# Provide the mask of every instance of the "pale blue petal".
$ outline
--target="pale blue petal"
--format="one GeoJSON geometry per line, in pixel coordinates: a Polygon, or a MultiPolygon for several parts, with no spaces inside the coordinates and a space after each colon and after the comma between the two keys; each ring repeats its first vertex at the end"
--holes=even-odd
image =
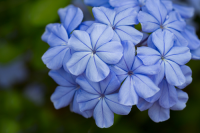
{"type": "Polygon", "coordinates": [[[160,106],[162,106],[164,108],[169,108],[175,105],[178,101],[178,96],[176,90],[176,88],[172,85],[168,84],[166,80],[164,80],[159,84],[159,88],[161,89],[161,95],[159,101],[160,106]]]}
{"type": "Polygon", "coordinates": [[[88,62],[88,64],[86,70],[86,77],[90,80],[94,82],[98,82],[103,80],[107,77],[110,72],[110,70],[108,66],[96,55],[93,55],[88,62]]]}
{"type": "Polygon", "coordinates": [[[99,47],[96,51],[97,56],[106,63],[109,64],[117,64],[119,62],[123,55],[123,47],[120,42],[114,41],[110,42],[109,42],[99,47]]]}
{"type": "Polygon", "coordinates": [[[118,90],[120,87],[121,83],[118,79],[114,72],[111,71],[107,78],[100,82],[99,85],[100,83],[101,93],[106,95],[111,94],[118,90]]]}
{"type": "Polygon", "coordinates": [[[67,67],[67,63],[70,59],[72,55],[72,53],[73,53],[71,49],[67,50],[67,52],[65,54],[63,61],[63,67],[66,72],[70,73],[67,67]]]}
{"type": "Polygon", "coordinates": [[[76,87],[74,86],[70,87],[66,87],[58,86],[55,91],[52,95],[51,97],[51,101],[53,102],[55,108],[58,109],[68,106],[72,101],[76,90],[76,87]]]}
{"type": "Polygon", "coordinates": [[[200,47],[195,50],[193,50],[191,51],[192,55],[192,59],[196,60],[200,60],[200,47]]]}
{"type": "Polygon", "coordinates": [[[81,23],[83,19],[83,14],[80,8],[78,8],[72,5],[70,5],[64,8],[60,8],[58,11],[59,17],[60,15],[61,22],[64,26],[67,31],[68,35],[70,35],[70,33],[78,27],[81,23]]]}
{"type": "Polygon", "coordinates": [[[78,76],[76,80],[76,81],[81,87],[84,91],[91,93],[95,95],[100,95],[101,93],[101,91],[99,83],[95,82],[93,82],[87,79],[85,75],[80,75],[82,76],[78,76]]]}
{"type": "Polygon", "coordinates": [[[170,117],[170,109],[162,108],[158,103],[157,101],[156,103],[154,103],[152,107],[151,106],[148,112],[149,117],[155,122],[156,122],[156,123],[165,121],[169,119],[170,117]]]}
{"type": "Polygon", "coordinates": [[[42,60],[46,66],[50,69],[56,70],[61,68],[63,64],[63,60],[65,55],[68,50],[69,52],[69,48],[66,46],[56,46],[58,47],[53,47],[47,50],[42,57],[42,60]]]}
{"type": "Polygon", "coordinates": [[[174,7],[175,11],[179,12],[181,16],[185,19],[186,19],[190,18],[194,16],[194,8],[192,7],[185,6],[177,4],[173,4],[173,9],[174,7]]]}
{"type": "Polygon", "coordinates": [[[186,106],[186,102],[188,101],[188,97],[189,98],[187,93],[182,91],[182,90],[177,89],[178,99],[177,105],[176,103],[172,108],[171,106],[171,110],[183,110],[186,106]]]}
{"type": "Polygon", "coordinates": [[[188,46],[188,42],[183,36],[181,33],[182,32],[179,32],[176,30],[170,28],[166,29],[170,31],[170,32],[174,33],[175,37],[175,45],[178,46],[182,46],[180,47],[184,46],[188,46]]]}
{"type": "Polygon", "coordinates": [[[113,29],[109,26],[104,25],[100,24],[96,24],[91,32],[90,36],[91,40],[92,46],[94,49],[98,49],[98,48],[106,43],[107,43],[113,38],[114,34],[114,33],[113,29]]]}
{"type": "Polygon", "coordinates": [[[137,55],[141,60],[144,64],[145,65],[153,65],[157,63],[161,58],[161,56],[159,52],[154,49],[153,49],[149,47],[138,47],[137,50],[137,55]]]}
{"type": "Polygon", "coordinates": [[[94,22],[95,21],[84,21],[86,22],[82,22],[77,29],[78,30],[86,31],[94,22]]]}
{"type": "Polygon", "coordinates": [[[96,21],[107,25],[113,25],[114,21],[114,20],[116,13],[113,9],[111,9],[104,7],[94,7],[92,10],[94,17],[96,21]]]}
{"type": "Polygon", "coordinates": [[[129,76],[125,79],[125,80],[121,87],[119,91],[119,103],[123,104],[124,105],[130,106],[132,105],[136,105],[138,103],[138,99],[139,99],[138,95],[135,90],[134,85],[135,84],[137,83],[131,78],[133,77],[129,76]]]}
{"type": "Polygon", "coordinates": [[[110,110],[116,114],[123,115],[128,115],[130,113],[131,109],[132,106],[127,106],[123,105],[118,102],[118,93],[114,93],[116,94],[106,95],[105,97],[105,101],[110,109],[112,109],[110,110]]]}
{"type": "Polygon", "coordinates": [[[191,59],[191,55],[190,51],[188,47],[175,47],[177,46],[174,47],[166,54],[165,59],[170,60],[180,65],[184,65],[190,61],[191,59]]]}
{"type": "Polygon", "coordinates": [[[114,27],[116,27],[126,25],[134,25],[139,23],[137,18],[137,14],[138,14],[135,10],[134,8],[129,8],[127,9],[117,13],[114,21],[114,27]]]}
{"type": "Polygon", "coordinates": [[[159,91],[153,96],[149,98],[146,98],[145,100],[150,103],[153,103],[157,101],[161,96],[162,91],[161,90],[159,91]]]}
{"type": "Polygon", "coordinates": [[[114,114],[107,105],[104,99],[100,100],[96,107],[95,107],[93,116],[95,120],[97,126],[101,128],[107,128],[113,125],[114,119],[114,114]]]}
{"type": "Polygon", "coordinates": [[[182,33],[183,37],[188,41],[188,47],[192,50],[194,50],[198,48],[199,46],[200,48],[200,41],[197,35],[196,34],[195,28],[191,26],[187,25],[185,29],[182,33]]]}
{"type": "Polygon", "coordinates": [[[64,27],[60,24],[56,24],[58,23],[54,24],[50,24],[46,26],[46,28],[45,32],[42,36],[42,40],[47,43],[52,47],[65,45],[65,47],[68,42],[68,35],[64,27]]]}
{"type": "Polygon", "coordinates": [[[70,109],[71,111],[79,114],[85,117],[86,118],[90,118],[93,114],[93,110],[89,110],[82,112],[80,110],[79,105],[77,101],[77,98],[80,90],[77,90],[74,96],[74,100],[73,101],[70,105],[70,109]]]}
{"type": "Polygon", "coordinates": [[[150,108],[153,104],[154,103],[150,103],[145,100],[141,98],[140,97],[138,104],[137,103],[137,107],[140,111],[144,111],[150,108]]]}
{"type": "Polygon", "coordinates": [[[76,87],[78,86],[76,82],[76,76],[72,75],[73,74],[68,73],[63,69],[62,68],[58,70],[52,70],[49,72],[49,76],[53,79],[54,79],[54,80],[58,85],[67,87],[71,87],[75,86],[76,87]]]}
{"type": "Polygon", "coordinates": [[[120,82],[124,82],[122,81],[128,76],[128,72],[124,70],[119,67],[118,67],[115,65],[111,65],[110,68],[117,76],[120,82]]]}
{"type": "Polygon", "coordinates": [[[147,0],[145,5],[149,13],[155,17],[159,22],[159,24],[163,24],[163,23],[165,20],[167,14],[167,10],[166,8],[161,1],[162,0],[147,0]]]}
{"type": "Polygon", "coordinates": [[[160,83],[163,79],[165,75],[165,63],[164,62],[160,60],[159,62],[161,66],[160,67],[160,72],[154,76],[153,77],[152,79],[155,84],[157,85],[161,84],[160,83]]]}
{"type": "Polygon", "coordinates": [[[89,52],[76,52],[72,55],[71,59],[67,62],[67,67],[68,69],[72,74],[77,76],[83,73],[85,70],[87,66],[89,59],[90,61],[91,55],[89,52]]]}
{"type": "Polygon", "coordinates": [[[157,48],[162,56],[163,56],[170,50],[174,43],[174,34],[166,30],[162,31],[163,30],[159,30],[155,32],[152,34],[152,40],[154,44],[157,48]]]}
{"type": "Polygon", "coordinates": [[[93,110],[99,101],[100,95],[96,95],[96,94],[89,93],[83,90],[80,90],[77,97],[77,101],[79,105],[80,111],[83,112],[89,110],[93,110]]]}
{"type": "Polygon", "coordinates": [[[145,32],[150,33],[155,31],[160,28],[160,25],[157,19],[156,21],[156,18],[155,18],[149,14],[145,12],[141,11],[140,11],[138,15],[138,19],[142,26],[142,31],[145,32]]]}
{"type": "Polygon", "coordinates": [[[163,3],[167,10],[169,12],[173,10],[173,2],[170,0],[161,0],[162,4],[163,3]]]}
{"type": "Polygon", "coordinates": [[[182,68],[181,69],[186,79],[186,81],[183,85],[179,86],[176,86],[180,89],[183,89],[189,85],[190,83],[191,85],[192,79],[192,70],[190,69],[191,68],[185,65],[184,65],[180,67],[182,68]]]}
{"type": "Polygon", "coordinates": [[[152,97],[154,95],[160,90],[152,81],[149,77],[143,75],[135,74],[133,77],[133,81],[135,82],[134,87],[136,91],[139,96],[145,99],[146,98],[152,97]]]}
{"type": "Polygon", "coordinates": [[[178,86],[182,85],[186,82],[185,75],[184,77],[182,70],[181,72],[180,66],[173,62],[168,60],[168,61],[165,62],[165,72],[166,78],[169,84],[176,86],[178,86]]]}
{"type": "Polygon", "coordinates": [[[137,45],[142,39],[143,38],[143,34],[141,32],[130,26],[119,26],[117,27],[116,27],[115,31],[118,35],[121,40],[121,41],[125,41],[128,40],[132,42],[133,42],[134,45],[137,45]]]}
{"type": "Polygon", "coordinates": [[[138,5],[138,0],[109,0],[109,4],[110,2],[111,6],[116,7],[124,6],[127,5],[134,4],[135,6],[138,5]]]}
{"type": "Polygon", "coordinates": [[[75,51],[88,52],[92,51],[92,47],[89,34],[86,32],[85,31],[75,30],[72,35],[70,39],[69,40],[69,47],[75,51]]]}

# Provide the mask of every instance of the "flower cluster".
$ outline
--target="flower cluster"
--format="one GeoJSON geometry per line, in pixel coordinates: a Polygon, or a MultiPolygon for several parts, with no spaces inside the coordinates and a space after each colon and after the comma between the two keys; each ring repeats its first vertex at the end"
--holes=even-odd
{"type": "Polygon", "coordinates": [[[189,7],[185,7],[174,4],[169,0],[85,0],[86,5],[94,6],[92,10],[95,20],[82,22],[83,18],[83,14],[80,9],[72,5],[70,5],[65,8],[59,9],[58,13],[60,17],[61,23],[49,24],[46,28],[45,32],[42,37],[42,40],[48,43],[50,47],[42,58],[47,67],[52,70],[48,73],[55,81],[59,85],[51,96],[51,100],[57,110],[70,105],[70,110],[87,118],[93,116],[98,127],[107,128],[113,125],[114,117],[114,113],[121,115],[127,115],[131,110],[131,106],[136,105],[140,111],[148,110],[149,117],[156,122],[160,122],[169,119],[170,115],[170,110],[181,110],[185,108],[188,98],[188,94],[181,90],[192,82],[192,71],[186,64],[192,59],[200,59],[200,42],[195,32],[194,27],[187,25],[186,20],[192,17],[194,10],[189,7]]]}

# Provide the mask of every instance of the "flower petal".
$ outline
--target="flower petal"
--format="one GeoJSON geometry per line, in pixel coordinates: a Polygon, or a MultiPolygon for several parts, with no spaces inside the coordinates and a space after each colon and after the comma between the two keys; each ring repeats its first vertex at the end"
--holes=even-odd
{"type": "Polygon", "coordinates": [[[63,60],[66,53],[69,49],[67,46],[56,46],[58,47],[53,47],[47,50],[43,56],[42,55],[42,60],[46,66],[50,69],[56,70],[61,68],[63,64],[63,60]]]}
{"type": "Polygon", "coordinates": [[[160,72],[152,77],[153,82],[157,85],[161,84],[160,83],[163,79],[165,75],[165,65],[164,61],[159,61],[160,65],[160,72]]]}
{"type": "Polygon", "coordinates": [[[96,21],[107,25],[113,25],[114,20],[116,12],[112,9],[107,8],[103,7],[94,7],[92,10],[94,17],[96,21]]]}
{"type": "Polygon", "coordinates": [[[96,94],[89,93],[83,90],[80,90],[77,97],[77,101],[79,104],[80,111],[83,112],[89,110],[93,110],[99,101],[99,99],[100,95],[96,95],[96,94]]]}
{"type": "Polygon", "coordinates": [[[115,65],[111,65],[110,68],[117,76],[120,82],[124,82],[122,81],[128,76],[128,72],[115,65]]]}
{"type": "Polygon", "coordinates": [[[125,105],[129,106],[134,105],[136,105],[138,102],[139,97],[138,96],[135,90],[134,86],[135,82],[132,78],[131,76],[128,76],[125,80],[121,87],[119,91],[119,103],[125,105]]]}
{"type": "Polygon", "coordinates": [[[61,22],[64,26],[67,31],[67,32],[69,36],[71,32],[77,28],[82,21],[83,19],[83,13],[80,8],[76,7],[72,5],[70,5],[64,8],[60,8],[58,11],[59,17],[60,15],[61,22]]]}
{"type": "Polygon", "coordinates": [[[85,31],[95,22],[93,21],[85,21],[80,24],[82,25],[78,25],[80,26],[76,29],[79,30],[85,31]]]}
{"type": "Polygon", "coordinates": [[[68,69],[72,74],[77,76],[83,73],[85,70],[87,66],[89,59],[90,61],[91,55],[89,52],[76,52],[72,55],[71,59],[67,62],[67,67],[68,69]]]}
{"type": "Polygon", "coordinates": [[[99,83],[95,82],[93,82],[87,79],[85,75],[81,75],[79,76],[78,76],[76,80],[77,84],[79,84],[83,90],[89,93],[91,93],[95,95],[100,95],[101,93],[101,91],[99,83]]]}
{"type": "Polygon", "coordinates": [[[121,41],[125,41],[128,40],[134,43],[134,45],[136,45],[142,40],[143,36],[143,34],[141,32],[130,26],[120,26],[116,27],[115,31],[118,35],[121,40],[121,41]]]}
{"type": "Polygon", "coordinates": [[[51,97],[51,101],[53,102],[55,108],[58,109],[68,106],[72,101],[76,90],[76,87],[74,86],[70,87],[66,87],[58,86],[55,91],[52,95],[51,97]]]}
{"type": "Polygon", "coordinates": [[[186,107],[186,103],[188,100],[188,94],[187,93],[182,91],[182,90],[177,89],[178,98],[178,102],[172,107],[171,106],[171,110],[182,110],[186,107]]]}
{"type": "Polygon", "coordinates": [[[92,48],[89,34],[87,32],[78,30],[75,30],[72,35],[70,39],[69,40],[69,47],[75,51],[86,52],[91,52],[92,50],[92,48]]]}
{"type": "Polygon", "coordinates": [[[93,49],[96,49],[94,50],[98,49],[98,48],[106,43],[107,43],[113,38],[114,34],[114,33],[113,29],[109,26],[104,25],[100,24],[95,24],[97,25],[93,25],[93,28],[90,34],[90,36],[92,44],[93,49]]]}
{"type": "Polygon", "coordinates": [[[162,108],[159,104],[158,102],[155,102],[152,107],[151,106],[148,112],[149,116],[154,122],[159,123],[157,122],[162,122],[168,120],[170,117],[170,109],[162,108]]]}
{"type": "Polygon", "coordinates": [[[156,18],[159,22],[159,24],[162,24],[164,22],[168,12],[167,11],[166,7],[165,7],[161,1],[162,0],[147,0],[145,5],[149,13],[156,18]]]}
{"type": "Polygon", "coordinates": [[[137,103],[137,107],[140,111],[144,111],[150,108],[153,104],[153,103],[148,102],[145,100],[141,98],[140,97],[138,104],[137,103]]]}
{"type": "Polygon", "coordinates": [[[192,7],[184,6],[177,4],[173,4],[173,9],[174,7],[175,11],[179,12],[181,16],[185,19],[186,19],[190,18],[194,16],[194,8],[192,7]]]}
{"type": "Polygon", "coordinates": [[[103,99],[101,100],[100,100],[94,110],[94,112],[93,116],[95,120],[97,126],[101,128],[107,128],[113,125],[114,119],[114,115],[113,113],[107,105],[104,99],[103,99]]]}
{"type": "Polygon", "coordinates": [[[68,42],[68,35],[64,27],[60,24],[56,23],[57,24],[50,24],[46,26],[46,28],[45,32],[42,36],[42,40],[50,45],[51,47],[60,46],[66,45],[68,42]]]}
{"type": "Polygon", "coordinates": [[[180,66],[173,62],[168,60],[168,61],[165,62],[165,72],[166,78],[169,84],[176,86],[178,86],[182,85],[186,82],[185,75],[184,77],[182,70],[181,72],[180,66]]]}
{"type": "Polygon", "coordinates": [[[107,78],[100,82],[101,93],[106,95],[111,94],[118,90],[120,87],[121,83],[118,79],[114,72],[111,71],[107,78]]]}
{"type": "Polygon", "coordinates": [[[96,53],[100,59],[104,61],[105,63],[112,64],[117,64],[119,62],[123,55],[123,47],[120,42],[114,41],[110,42],[109,42],[101,46],[97,49],[96,53]]]}
{"type": "Polygon", "coordinates": [[[192,70],[190,69],[191,68],[185,65],[183,65],[182,67],[181,65],[181,69],[186,79],[186,81],[183,85],[179,86],[176,86],[180,89],[183,89],[190,84],[191,84],[192,80],[192,70]]]}
{"type": "Polygon", "coordinates": [[[137,74],[136,73],[133,77],[133,81],[135,82],[134,87],[136,91],[139,96],[145,99],[146,98],[152,97],[154,95],[160,90],[152,81],[149,77],[143,75],[137,74]]]}
{"type": "Polygon", "coordinates": [[[156,21],[156,18],[155,18],[149,14],[145,12],[141,11],[140,11],[138,15],[138,19],[142,26],[142,31],[145,32],[150,33],[155,31],[160,28],[160,25],[157,19],[156,21]]]}
{"type": "Polygon", "coordinates": [[[184,65],[190,61],[191,59],[191,55],[190,51],[188,47],[175,47],[177,46],[173,47],[166,55],[165,58],[168,60],[170,60],[180,65],[184,65]]]}
{"type": "Polygon", "coordinates": [[[118,102],[118,95],[120,94],[116,93],[115,94],[107,95],[106,94],[105,101],[110,109],[111,109],[111,111],[117,114],[122,115],[127,115],[129,114],[131,110],[131,106],[127,106],[123,105],[118,102]]]}
{"type": "Polygon", "coordinates": [[[99,0],[101,1],[93,0],[84,0],[84,3],[87,5],[94,7],[98,7],[108,3],[110,1],[108,0],[99,0]]]}
{"type": "Polygon", "coordinates": [[[145,65],[153,65],[157,63],[161,58],[161,56],[159,52],[149,47],[138,47],[137,50],[137,55],[142,61],[145,65]]]}
{"type": "Polygon", "coordinates": [[[127,9],[117,13],[114,21],[114,26],[116,27],[126,25],[132,25],[137,24],[139,23],[137,18],[137,14],[138,14],[135,10],[134,8],[127,8],[127,9]]]}
{"type": "Polygon", "coordinates": [[[160,106],[162,106],[164,108],[169,108],[173,106],[177,103],[178,99],[178,94],[177,96],[176,88],[173,86],[169,84],[168,84],[166,80],[164,80],[159,84],[159,88],[161,89],[161,95],[159,101],[160,106]]]}
{"type": "Polygon", "coordinates": [[[88,64],[86,70],[86,77],[90,80],[94,82],[98,82],[103,80],[107,77],[110,72],[110,70],[108,66],[96,55],[92,56],[91,55],[90,61],[89,59],[88,64]]]}
{"type": "Polygon", "coordinates": [[[67,52],[65,54],[63,61],[63,67],[66,72],[70,73],[67,67],[67,63],[70,59],[72,55],[73,51],[71,49],[67,50],[67,52]]]}

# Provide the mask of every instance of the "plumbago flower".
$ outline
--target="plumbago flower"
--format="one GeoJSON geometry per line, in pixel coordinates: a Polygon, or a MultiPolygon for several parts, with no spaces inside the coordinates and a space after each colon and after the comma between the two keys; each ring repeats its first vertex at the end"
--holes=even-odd
{"type": "Polygon", "coordinates": [[[52,70],[49,72],[49,76],[59,85],[56,89],[54,93],[53,93],[51,97],[51,101],[53,102],[55,108],[58,109],[68,106],[70,103],[70,107],[71,111],[82,115],[87,118],[91,117],[92,116],[92,112],[91,111],[87,111],[81,112],[79,108],[79,106],[77,102],[77,96],[81,89],[80,85],[77,83],[76,82],[77,77],[71,74],[66,72],[62,67],[61,69],[57,70],[52,70]]]}
{"type": "Polygon", "coordinates": [[[93,111],[93,116],[96,122],[97,126],[103,128],[107,128],[113,125],[114,119],[114,113],[122,115],[128,115],[131,109],[131,106],[127,106],[123,105],[118,102],[118,96],[119,94],[117,93],[120,86],[120,83],[116,76],[112,71],[107,78],[100,82],[93,82],[87,79],[85,75],[83,75],[79,76],[76,80],[79,85],[80,85],[82,89],[78,95],[78,99],[77,99],[81,111],[93,111]]]}
{"type": "Polygon", "coordinates": [[[123,83],[119,91],[119,101],[121,104],[128,105],[134,105],[138,103],[138,99],[141,97],[145,99],[151,97],[156,94],[159,90],[159,89],[152,81],[147,75],[154,75],[158,73],[160,69],[159,70],[160,65],[156,64],[151,66],[147,66],[143,65],[143,64],[138,57],[135,57],[135,48],[133,44],[129,41],[124,41],[126,42],[123,42],[124,51],[124,55],[118,64],[115,65],[110,67],[116,74],[119,79],[122,83],[123,80],[123,83]]]}
{"type": "Polygon", "coordinates": [[[110,70],[107,64],[114,64],[118,63],[121,58],[123,54],[123,48],[120,42],[110,40],[113,38],[114,33],[111,27],[104,25],[102,25],[98,24],[100,25],[95,25],[95,26],[90,34],[84,31],[74,31],[69,41],[69,47],[73,50],[75,51],[67,64],[68,69],[72,74],[77,76],[85,72],[86,73],[86,77],[92,81],[97,82],[101,81],[107,77],[110,72],[110,70]]]}
{"type": "Polygon", "coordinates": [[[176,45],[181,46],[187,46],[188,44],[187,40],[181,35],[181,33],[184,29],[186,25],[185,21],[183,20],[179,14],[175,11],[168,12],[164,5],[163,4],[160,0],[147,0],[146,5],[145,4],[146,10],[144,11],[140,11],[138,14],[138,19],[142,26],[142,31],[149,33],[155,32],[156,31],[160,29],[163,30],[167,30],[173,33],[174,33],[176,40],[176,45]]]}
{"type": "Polygon", "coordinates": [[[58,13],[60,17],[61,21],[61,24],[56,23],[47,25],[45,33],[42,36],[42,40],[50,45],[50,47],[47,51],[42,57],[42,59],[44,63],[50,69],[56,70],[61,68],[63,66],[67,72],[66,63],[69,59],[71,55],[71,51],[68,46],[68,40],[70,36],[70,34],[74,29],[78,27],[81,22],[83,18],[83,14],[81,10],[79,8],[75,7],[72,5],[71,5],[64,8],[59,9],[58,13]]]}
{"type": "Polygon", "coordinates": [[[183,47],[175,46],[174,43],[175,39],[174,38],[174,34],[168,31],[167,31],[158,30],[158,31],[153,33],[152,36],[152,43],[151,40],[148,44],[149,47],[139,47],[137,50],[137,55],[142,61],[145,65],[151,65],[159,63],[161,68],[160,72],[156,75],[154,76],[154,80],[157,85],[161,82],[164,77],[166,77],[167,82],[172,85],[179,86],[185,83],[186,80],[181,70],[180,66],[185,64],[190,61],[191,57],[191,55],[190,51],[188,47],[183,47]]]}
{"type": "Polygon", "coordinates": [[[159,85],[160,90],[157,94],[150,98],[145,100],[144,99],[140,99],[138,104],[137,105],[138,109],[141,111],[143,111],[149,109],[148,113],[151,119],[155,122],[161,122],[166,120],[170,118],[170,110],[182,110],[186,107],[186,103],[188,100],[188,94],[179,89],[183,89],[184,88],[192,82],[192,80],[191,76],[192,72],[190,68],[187,66],[183,65],[182,67],[181,65],[181,70],[182,70],[186,79],[186,83],[181,86],[177,86],[177,88],[176,88],[168,83],[166,80],[167,79],[163,79],[159,85]]]}
{"type": "Polygon", "coordinates": [[[142,40],[143,34],[134,28],[133,25],[138,24],[137,16],[137,12],[132,8],[126,9],[122,11],[117,13],[115,10],[103,7],[95,7],[92,9],[96,22],[99,23],[104,24],[109,26],[112,27],[112,28],[114,32],[114,36],[113,40],[121,41],[126,40],[132,41],[135,45],[139,43],[142,40]]]}

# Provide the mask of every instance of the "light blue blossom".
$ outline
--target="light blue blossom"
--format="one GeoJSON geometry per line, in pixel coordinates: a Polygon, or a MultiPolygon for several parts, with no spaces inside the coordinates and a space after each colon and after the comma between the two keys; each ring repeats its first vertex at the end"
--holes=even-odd
{"type": "Polygon", "coordinates": [[[118,64],[110,66],[111,70],[113,70],[116,74],[119,79],[123,83],[119,91],[119,101],[121,104],[128,105],[134,105],[138,103],[138,99],[141,97],[145,99],[151,97],[156,94],[159,90],[159,89],[152,81],[148,76],[149,75],[153,75],[157,74],[160,70],[160,66],[161,65],[157,64],[150,66],[145,66],[138,57],[135,57],[135,48],[133,44],[129,41],[124,41],[123,43],[124,51],[124,55],[118,64]]]}
{"type": "Polygon", "coordinates": [[[127,9],[119,12],[117,13],[115,10],[103,7],[94,7],[93,10],[92,9],[95,19],[95,21],[98,23],[104,24],[109,26],[112,27],[112,28],[114,32],[114,36],[113,40],[121,41],[126,40],[132,41],[135,45],[139,43],[141,40],[143,36],[143,34],[134,28],[133,25],[138,24],[137,15],[138,13],[132,8],[127,9]]]}
{"type": "Polygon", "coordinates": [[[162,31],[163,30],[159,30],[155,32],[152,35],[151,41],[148,42],[149,47],[139,47],[137,50],[137,54],[138,56],[142,61],[145,65],[151,65],[159,63],[161,68],[160,72],[156,75],[154,77],[154,81],[157,85],[161,82],[164,77],[166,77],[167,82],[172,85],[178,86],[183,85],[186,81],[182,71],[181,70],[180,66],[185,64],[190,61],[191,57],[191,55],[190,51],[188,47],[184,47],[174,46],[174,34],[166,30],[162,31]]]}
{"type": "Polygon", "coordinates": [[[114,33],[111,27],[105,25],[99,24],[100,25],[96,25],[90,34],[84,31],[77,31],[79,30],[74,31],[69,41],[69,47],[76,52],[72,54],[72,58],[68,61],[67,66],[68,69],[72,74],[77,76],[85,72],[86,73],[86,77],[92,81],[97,82],[101,81],[107,77],[110,72],[110,70],[107,64],[114,64],[118,63],[123,55],[123,48],[120,42],[115,41],[111,41],[113,37],[114,33]]]}
{"type": "Polygon", "coordinates": [[[114,119],[114,113],[121,115],[128,115],[131,109],[131,106],[127,106],[123,105],[118,102],[118,93],[117,93],[120,86],[120,83],[116,76],[112,71],[107,78],[100,82],[92,82],[85,77],[87,76],[83,75],[79,76],[76,81],[80,85],[82,89],[78,95],[78,99],[79,106],[81,111],[93,111],[93,116],[96,122],[96,126],[103,128],[107,128],[113,125],[114,119]]]}
{"type": "Polygon", "coordinates": [[[91,117],[92,116],[92,112],[90,111],[81,112],[79,108],[79,106],[77,102],[77,96],[80,91],[81,88],[79,84],[76,83],[76,78],[78,77],[71,75],[73,74],[68,73],[63,69],[62,68],[58,70],[52,70],[49,72],[49,76],[53,78],[55,82],[59,85],[56,89],[54,93],[53,93],[51,97],[51,101],[53,102],[55,108],[58,109],[68,106],[70,103],[70,107],[71,111],[82,115],[87,118],[91,117]]]}
{"type": "Polygon", "coordinates": [[[142,26],[142,30],[145,32],[149,33],[154,32],[159,29],[164,30],[170,31],[170,32],[174,33],[176,40],[176,44],[180,46],[187,46],[188,44],[187,40],[181,35],[181,33],[184,29],[186,25],[185,21],[184,21],[178,13],[174,11],[168,12],[167,10],[161,1],[162,0],[148,0],[146,3],[146,11],[140,11],[138,15],[138,19],[142,26]]]}
{"type": "Polygon", "coordinates": [[[66,63],[69,59],[71,55],[72,51],[69,49],[68,44],[68,40],[70,36],[70,34],[74,29],[78,27],[81,22],[83,18],[83,14],[81,10],[79,8],[72,6],[74,5],[70,5],[65,8],[63,8],[59,9],[58,13],[60,17],[61,21],[62,24],[54,23],[56,24],[51,24],[47,25],[45,32],[42,36],[42,40],[50,45],[50,47],[47,51],[42,57],[42,59],[44,63],[50,69],[56,70],[61,68],[63,66],[67,72],[66,65],[66,63]]]}
{"type": "Polygon", "coordinates": [[[192,7],[187,6],[178,4],[173,4],[173,9],[178,12],[181,16],[182,18],[187,19],[192,18],[194,15],[194,8],[192,7]]]}

